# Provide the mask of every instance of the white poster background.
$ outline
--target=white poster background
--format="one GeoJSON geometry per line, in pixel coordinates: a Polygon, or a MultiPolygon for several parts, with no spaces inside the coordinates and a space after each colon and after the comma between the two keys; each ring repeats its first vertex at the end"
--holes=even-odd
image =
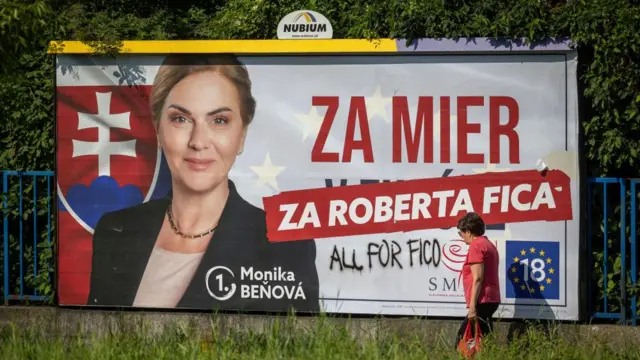
{"type": "MultiPolygon", "coordinates": [[[[249,70],[258,109],[249,130],[244,153],[237,159],[230,175],[242,197],[257,207],[263,208],[262,198],[284,191],[325,187],[325,179],[332,179],[335,187],[344,179],[355,185],[362,179],[397,180],[441,177],[447,169],[453,169],[449,176],[497,171],[534,169],[541,158],[551,168],[563,170],[571,179],[573,220],[565,222],[532,222],[507,224],[505,231],[489,230],[486,235],[496,243],[502,255],[505,251],[505,240],[559,241],[560,300],[511,300],[505,299],[506,283],[504,276],[505,258],[501,255],[500,278],[503,304],[495,315],[499,317],[578,319],[579,188],[577,86],[575,53],[554,55],[548,54],[512,55],[445,55],[239,57],[249,70]],[[311,107],[312,96],[340,96],[340,106],[324,150],[342,153],[349,104],[351,96],[366,96],[375,163],[364,163],[361,151],[354,151],[351,163],[311,163],[311,151],[326,107],[311,107]],[[434,164],[422,164],[422,143],[417,163],[408,163],[403,149],[403,163],[393,163],[391,158],[392,96],[407,96],[413,125],[419,96],[434,96],[434,164]],[[508,139],[501,137],[501,164],[489,164],[488,96],[511,96],[519,103],[519,116],[520,164],[509,164],[508,139]],[[456,100],[457,96],[485,96],[485,106],[468,108],[468,122],[481,124],[481,134],[468,134],[468,152],[485,154],[485,164],[457,164],[456,100]],[[451,164],[439,164],[439,96],[451,96],[451,164]],[[271,165],[281,170],[275,177],[268,177],[271,165]]],[[[444,258],[439,266],[409,266],[408,239],[438,239],[443,246],[448,239],[458,239],[456,229],[428,230],[403,233],[368,235],[316,240],[321,302],[326,312],[401,315],[464,316],[466,312],[462,290],[443,292],[444,280],[457,279],[458,274],[444,266],[444,258]],[[380,243],[383,238],[401,243],[402,251],[398,258],[404,267],[382,268],[376,259],[369,270],[368,243],[380,243]],[[340,270],[337,263],[329,270],[335,244],[340,251],[344,248],[347,263],[351,263],[353,251],[362,271],[340,270]],[[439,284],[439,291],[429,290],[429,281],[439,284]]],[[[164,56],[120,56],[116,60],[63,55],[58,57],[57,86],[118,85],[118,79],[113,73],[131,66],[141,69],[139,85],[151,85],[164,56]]],[[[503,108],[500,118],[505,121],[507,114],[503,108]]],[[[361,136],[356,126],[356,139],[361,136]]]]}

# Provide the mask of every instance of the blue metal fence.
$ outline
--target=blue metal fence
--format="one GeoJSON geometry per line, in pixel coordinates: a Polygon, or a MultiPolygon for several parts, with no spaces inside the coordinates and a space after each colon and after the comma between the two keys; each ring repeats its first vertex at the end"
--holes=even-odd
{"type": "Polygon", "coordinates": [[[592,318],[601,319],[619,320],[622,324],[630,323],[635,326],[640,318],[637,313],[637,294],[628,291],[637,281],[638,270],[637,259],[639,249],[636,245],[638,214],[637,190],[638,180],[630,180],[618,178],[588,178],[587,183],[586,201],[587,215],[586,219],[587,251],[587,263],[588,269],[598,272],[600,280],[589,277],[588,282],[588,310],[592,318]],[[594,257],[594,253],[601,254],[594,257]]]}
{"type": "MultiPolygon", "coordinates": [[[[638,202],[640,180],[629,180],[617,178],[588,178],[587,182],[586,201],[587,218],[586,225],[588,268],[599,272],[602,279],[601,287],[596,281],[588,281],[588,311],[592,318],[618,320],[622,323],[636,325],[640,317],[637,313],[637,294],[628,292],[626,284],[638,284],[638,270],[637,258],[640,249],[637,245],[638,223],[638,202]],[[606,291],[601,299],[597,299],[600,289],[609,289],[612,282],[620,284],[612,291],[606,291]],[[594,257],[594,251],[602,254],[594,257]]],[[[52,171],[2,171],[3,199],[3,250],[0,254],[3,258],[3,296],[5,305],[11,300],[43,301],[47,300],[34,289],[27,287],[25,279],[25,260],[33,269],[33,276],[39,276],[38,245],[50,246],[52,238],[52,213],[55,209],[52,203],[55,186],[52,171]],[[18,247],[12,251],[10,237],[17,236],[18,247]],[[17,209],[11,209],[10,204],[17,204],[17,209]],[[29,198],[30,206],[23,205],[29,198]],[[40,232],[44,227],[45,235],[40,232]]]]}
{"type": "MultiPolygon", "coordinates": [[[[33,268],[33,277],[39,277],[39,265],[38,248],[46,237],[46,250],[51,250],[52,233],[51,229],[52,213],[55,209],[52,204],[53,171],[2,171],[2,183],[3,253],[3,298],[6,306],[11,300],[30,301],[45,301],[46,297],[38,294],[37,289],[28,286],[25,280],[28,267],[33,268]],[[11,243],[10,239],[17,234],[17,254],[11,251],[11,243]],[[18,266],[17,274],[12,271],[16,262],[18,266]],[[17,209],[9,205],[17,203],[17,209]],[[25,202],[30,203],[25,207],[25,202]]],[[[46,271],[48,283],[52,283],[48,272],[46,271]]]]}
{"type": "MultiPolygon", "coordinates": [[[[640,285],[638,282],[638,274],[639,270],[637,262],[637,258],[640,252],[640,247],[637,246],[637,237],[639,229],[637,227],[638,223],[640,220],[637,216],[639,208],[638,200],[639,194],[637,191],[640,180],[635,179],[630,181],[630,199],[631,197],[630,206],[631,206],[630,213],[630,242],[631,256],[630,260],[631,266],[631,283],[637,286],[640,285]]],[[[635,326],[640,318],[637,307],[637,302],[639,294],[633,294],[631,301],[631,311],[632,317],[631,321],[633,326],[635,326]]]]}

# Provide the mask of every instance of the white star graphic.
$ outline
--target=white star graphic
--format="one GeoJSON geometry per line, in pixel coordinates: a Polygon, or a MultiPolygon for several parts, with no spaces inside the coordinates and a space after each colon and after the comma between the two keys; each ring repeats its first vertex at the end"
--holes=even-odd
{"type": "Polygon", "coordinates": [[[384,121],[388,123],[390,122],[390,120],[387,113],[386,106],[393,102],[390,97],[383,97],[380,86],[377,87],[373,96],[365,98],[368,117],[370,121],[374,116],[378,115],[383,118],[384,121]]]}
{"type": "Polygon", "coordinates": [[[321,125],[323,121],[323,116],[319,115],[316,107],[312,107],[308,114],[296,114],[295,116],[302,122],[303,126],[302,132],[303,134],[303,141],[307,139],[310,135],[315,137],[318,133],[321,125]]]}
{"type": "Polygon", "coordinates": [[[258,175],[258,186],[263,184],[267,184],[271,186],[274,190],[279,191],[278,184],[276,178],[285,168],[280,166],[273,166],[269,153],[267,153],[264,162],[261,166],[250,166],[251,170],[258,175]]]}

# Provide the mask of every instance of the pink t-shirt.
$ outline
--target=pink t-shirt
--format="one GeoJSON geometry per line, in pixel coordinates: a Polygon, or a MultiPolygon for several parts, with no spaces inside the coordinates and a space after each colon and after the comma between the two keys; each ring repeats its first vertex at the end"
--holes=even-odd
{"type": "Polygon", "coordinates": [[[473,280],[473,276],[471,270],[471,264],[478,263],[484,263],[484,279],[478,295],[478,303],[500,303],[499,266],[499,255],[496,246],[483,235],[474,239],[469,246],[469,248],[465,263],[462,269],[463,284],[466,303],[468,308],[470,303],[473,280]]]}

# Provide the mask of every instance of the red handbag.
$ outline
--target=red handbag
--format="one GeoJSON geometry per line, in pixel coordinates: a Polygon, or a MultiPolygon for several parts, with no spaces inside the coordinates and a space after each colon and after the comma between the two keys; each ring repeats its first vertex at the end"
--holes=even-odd
{"type": "Polygon", "coordinates": [[[473,320],[469,320],[463,337],[460,341],[458,345],[458,349],[464,358],[473,358],[481,349],[481,336],[482,336],[478,320],[473,320]],[[473,336],[472,331],[472,327],[471,322],[473,321],[475,324],[475,337],[473,336]]]}

